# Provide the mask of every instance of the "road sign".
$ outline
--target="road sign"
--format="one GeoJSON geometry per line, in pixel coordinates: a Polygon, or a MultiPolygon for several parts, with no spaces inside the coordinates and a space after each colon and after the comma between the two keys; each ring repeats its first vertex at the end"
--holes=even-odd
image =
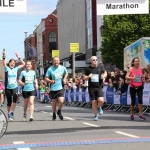
{"type": "Polygon", "coordinates": [[[52,58],[56,56],[59,57],[59,50],[52,50],[52,58]]]}
{"type": "Polygon", "coordinates": [[[79,52],[79,43],[70,43],[70,52],[79,52]]]}
{"type": "Polygon", "coordinates": [[[125,14],[149,14],[149,0],[97,0],[97,15],[117,15],[122,14],[120,15],[125,14]]]}
{"type": "Polygon", "coordinates": [[[25,13],[27,10],[27,0],[2,0],[4,1],[0,0],[0,13],[3,12],[7,12],[11,13],[9,12],[14,13],[25,13]]]}

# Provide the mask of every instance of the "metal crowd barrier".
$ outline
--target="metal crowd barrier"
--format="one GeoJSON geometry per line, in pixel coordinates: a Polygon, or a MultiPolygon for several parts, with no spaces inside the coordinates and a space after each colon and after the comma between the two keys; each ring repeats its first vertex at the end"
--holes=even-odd
{"type": "MultiPolygon", "coordinates": [[[[126,112],[130,112],[130,105],[131,101],[129,93],[129,87],[127,91],[120,96],[120,95],[114,92],[115,91],[114,88],[107,86],[106,85],[103,89],[105,102],[104,103],[102,107],[103,110],[109,111],[126,112]]],[[[92,103],[89,96],[88,92],[88,88],[84,89],[86,90],[78,89],[74,89],[66,90],[65,94],[64,98],[65,96],[64,106],[77,107],[90,108],[92,107],[92,103]]],[[[143,100],[143,114],[147,114],[150,113],[150,84],[146,84],[148,85],[144,85],[143,100]]],[[[136,106],[135,108],[135,112],[138,112],[138,107],[136,106]]],[[[38,101],[39,101],[39,98],[36,97],[35,100],[38,101]]],[[[136,105],[139,105],[138,104],[138,99],[136,103],[136,105]]],[[[47,102],[50,103],[51,103],[51,100],[47,102]]]]}

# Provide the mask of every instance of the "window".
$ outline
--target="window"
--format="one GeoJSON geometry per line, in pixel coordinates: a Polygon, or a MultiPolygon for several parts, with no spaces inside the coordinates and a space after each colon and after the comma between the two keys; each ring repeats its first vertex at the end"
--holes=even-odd
{"type": "Polygon", "coordinates": [[[86,0],[86,22],[87,26],[86,29],[87,43],[87,49],[91,49],[92,47],[92,5],[91,0],[86,0]]]}
{"type": "Polygon", "coordinates": [[[45,35],[43,33],[42,37],[43,35],[42,39],[43,41],[43,45],[45,45],[45,35]]]}
{"type": "Polygon", "coordinates": [[[50,32],[49,37],[49,42],[56,42],[56,34],[54,32],[50,32]]]}

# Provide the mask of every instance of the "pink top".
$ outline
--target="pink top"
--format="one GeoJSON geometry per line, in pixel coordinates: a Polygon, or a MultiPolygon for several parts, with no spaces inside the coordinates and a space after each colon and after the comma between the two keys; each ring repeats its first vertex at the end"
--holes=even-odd
{"type": "Polygon", "coordinates": [[[130,75],[130,77],[137,77],[133,80],[130,80],[130,86],[133,87],[133,86],[137,87],[142,85],[142,69],[140,66],[138,70],[135,70],[133,66],[132,68],[132,71],[130,75]]]}

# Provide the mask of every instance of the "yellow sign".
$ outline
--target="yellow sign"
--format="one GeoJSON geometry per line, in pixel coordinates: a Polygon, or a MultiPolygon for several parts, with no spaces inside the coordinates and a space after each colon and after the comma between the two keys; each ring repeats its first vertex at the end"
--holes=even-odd
{"type": "Polygon", "coordinates": [[[52,50],[52,58],[56,56],[59,57],[59,50],[52,50]]]}
{"type": "Polygon", "coordinates": [[[70,52],[79,52],[79,43],[70,43],[70,52]]]}

